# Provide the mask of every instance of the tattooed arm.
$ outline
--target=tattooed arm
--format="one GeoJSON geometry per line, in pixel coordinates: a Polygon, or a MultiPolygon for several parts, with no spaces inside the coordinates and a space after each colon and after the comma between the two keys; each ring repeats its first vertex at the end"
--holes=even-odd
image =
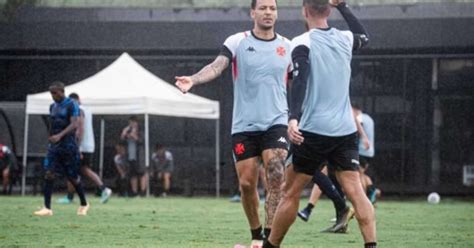
{"type": "Polygon", "coordinates": [[[192,86],[208,82],[216,78],[221,75],[224,70],[229,66],[230,60],[225,56],[219,55],[214,61],[203,68],[197,73],[191,76],[175,76],[176,81],[175,85],[184,93],[188,92],[192,86]]]}

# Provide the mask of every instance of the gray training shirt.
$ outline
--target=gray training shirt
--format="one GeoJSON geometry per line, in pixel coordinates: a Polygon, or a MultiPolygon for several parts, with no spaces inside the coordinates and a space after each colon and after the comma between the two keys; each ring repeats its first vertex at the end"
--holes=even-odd
{"type": "Polygon", "coordinates": [[[332,137],[343,136],[356,132],[356,127],[352,111],[349,94],[349,88],[351,73],[351,62],[353,46],[353,34],[349,31],[341,31],[334,28],[327,30],[313,29],[293,39],[291,44],[292,50],[300,46],[306,46],[309,50],[309,59],[310,71],[305,98],[302,107],[302,115],[299,125],[300,129],[309,132],[332,137]]]}
{"type": "Polygon", "coordinates": [[[250,30],[245,32],[238,33],[227,38],[224,44],[221,54],[229,58],[232,63],[232,69],[234,81],[234,98],[233,115],[232,134],[253,131],[265,131],[272,126],[280,124],[287,125],[288,121],[287,87],[288,73],[292,70],[291,63],[290,42],[285,38],[275,33],[275,38],[271,40],[263,40],[256,38],[250,30]]]}

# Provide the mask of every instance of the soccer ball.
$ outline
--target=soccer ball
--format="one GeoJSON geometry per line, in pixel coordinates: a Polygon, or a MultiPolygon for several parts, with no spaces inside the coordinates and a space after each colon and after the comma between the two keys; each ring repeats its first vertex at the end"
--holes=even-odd
{"type": "Polygon", "coordinates": [[[440,195],[438,194],[439,193],[433,192],[429,194],[427,198],[428,203],[433,204],[438,204],[440,201],[440,195]]]}

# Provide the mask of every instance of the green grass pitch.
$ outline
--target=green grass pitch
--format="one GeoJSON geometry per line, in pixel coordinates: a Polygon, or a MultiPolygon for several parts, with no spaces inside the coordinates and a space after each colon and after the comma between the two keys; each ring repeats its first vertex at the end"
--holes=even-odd
{"type": "MultiPolygon", "coordinates": [[[[54,202],[60,195],[56,195],[53,199],[54,217],[36,217],[31,214],[42,204],[42,197],[0,197],[0,247],[200,247],[205,248],[220,247],[233,247],[236,243],[249,245],[249,230],[240,203],[230,203],[227,198],[216,199],[212,198],[139,198],[133,199],[113,198],[106,204],[100,204],[98,198],[90,196],[91,208],[88,216],[82,217],[76,216],[77,203],[70,205],[59,205],[54,202]]],[[[439,205],[429,205],[424,200],[414,201],[380,201],[376,210],[379,247],[422,248],[470,248],[474,247],[474,203],[443,198],[439,205]]],[[[284,241],[282,247],[319,247],[323,248],[340,247],[363,247],[363,242],[356,221],[351,220],[349,234],[322,234],[321,230],[331,225],[329,219],[335,214],[332,205],[328,200],[323,200],[318,203],[309,222],[305,223],[297,219],[284,241]]],[[[306,200],[302,200],[301,205],[306,204],[306,200]]]]}

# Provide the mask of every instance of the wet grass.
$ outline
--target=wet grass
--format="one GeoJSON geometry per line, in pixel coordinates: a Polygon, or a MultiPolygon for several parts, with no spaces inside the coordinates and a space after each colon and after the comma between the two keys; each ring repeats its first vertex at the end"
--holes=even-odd
{"type": "MultiPolygon", "coordinates": [[[[65,205],[53,204],[54,217],[36,217],[31,214],[42,204],[42,197],[0,197],[0,247],[206,247],[232,247],[237,243],[248,244],[249,232],[240,203],[229,203],[227,198],[218,199],[210,198],[139,198],[135,199],[113,198],[106,204],[100,204],[98,199],[92,197],[90,201],[92,206],[88,216],[80,217],[76,215],[77,204],[65,205]]],[[[463,248],[474,247],[474,204],[471,202],[443,199],[440,205],[430,205],[423,201],[382,201],[378,203],[377,212],[378,242],[380,247],[441,248],[450,247],[463,248]]],[[[351,221],[349,234],[322,234],[321,230],[331,225],[329,219],[335,214],[330,202],[323,199],[315,209],[311,219],[307,224],[297,219],[284,241],[283,247],[363,247],[363,243],[356,221],[351,221]]],[[[307,204],[304,199],[301,204],[307,204]]]]}

